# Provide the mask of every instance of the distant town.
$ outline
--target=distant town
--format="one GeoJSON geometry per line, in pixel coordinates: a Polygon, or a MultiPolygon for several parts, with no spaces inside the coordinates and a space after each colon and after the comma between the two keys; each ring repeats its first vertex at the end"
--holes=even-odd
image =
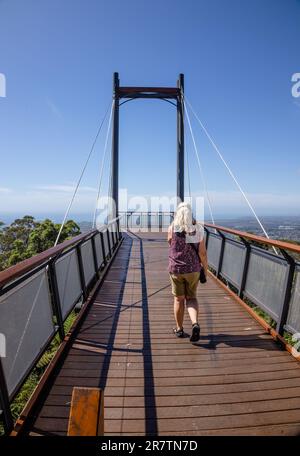
{"type": "MultiPolygon", "coordinates": [[[[277,239],[285,239],[300,242],[300,216],[264,216],[260,218],[270,238],[277,239]]],[[[243,231],[250,232],[257,235],[264,235],[260,227],[255,219],[250,217],[243,217],[229,218],[223,217],[225,218],[216,218],[215,223],[218,225],[243,231]]],[[[91,222],[82,221],[78,223],[82,232],[85,232],[91,229],[91,222]]]]}
{"type": "MultiPolygon", "coordinates": [[[[300,242],[300,215],[298,216],[261,216],[260,218],[269,236],[274,239],[285,239],[300,242]]],[[[216,217],[215,222],[218,225],[236,229],[241,231],[245,231],[260,235],[264,235],[256,220],[252,217],[243,216],[237,217],[224,216],[222,217],[216,217]]],[[[73,219],[80,227],[81,232],[85,232],[91,229],[92,225],[91,221],[87,220],[92,217],[85,214],[70,214],[69,219],[73,219]]],[[[43,220],[48,218],[56,223],[60,223],[64,215],[58,214],[32,214],[38,220],[43,220]]],[[[4,222],[3,227],[10,224],[17,218],[21,218],[26,214],[0,214],[0,221],[4,222]]],[[[211,222],[209,219],[207,222],[211,222]]]]}
{"type": "MultiPolygon", "coordinates": [[[[260,218],[270,238],[277,239],[286,239],[300,242],[300,216],[266,216],[260,218]]],[[[247,231],[259,235],[263,235],[263,233],[257,222],[254,218],[246,217],[240,217],[242,218],[228,219],[217,219],[216,224],[227,227],[233,228],[242,231],[247,231]]]]}

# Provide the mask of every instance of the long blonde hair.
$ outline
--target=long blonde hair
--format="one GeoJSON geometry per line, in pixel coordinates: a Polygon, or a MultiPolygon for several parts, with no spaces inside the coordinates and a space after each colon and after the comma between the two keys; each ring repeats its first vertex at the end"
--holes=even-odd
{"type": "Polygon", "coordinates": [[[175,231],[178,232],[183,232],[188,233],[193,231],[194,223],[191,206],[190,204],[183,202],[178,205],[174,218],[173,225],[175,231]]]}

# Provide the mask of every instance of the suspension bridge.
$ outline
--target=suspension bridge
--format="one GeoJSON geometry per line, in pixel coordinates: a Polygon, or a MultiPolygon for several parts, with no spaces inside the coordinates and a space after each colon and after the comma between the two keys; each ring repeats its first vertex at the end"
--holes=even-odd
{"type": "MultiPolygon", "coordinates": [[[[300,265],[297,260],[300,247],[291,243],[270,239],[248,198],[218,147],[184,93],[184,76],[180,75],[176,87],[122,87],[115,72],[113,100],[105,115],[109,120],[100,170],[97,200],[101,192],[110,127],[112,130],[112,147],[110,171],[110,193],[114,202],[108,223],[96,227],[97,207],[94,212],[92,230],[59,244],[60,231],[53,247],[0,273],[0,331],[6,338],[6,356],[0,359],[0,383],[1,417],[6,433],[12,436],[33,435],[300,435],[300,373],[298,351],[287,342],[286,336],[300,333],[300,265]],[[119,111],[122,104],[138,98],[157,98],[175,105],[177,112],[177,197],[182,201],[186,197],[184,183],[185,168],[184,125],[186,119],[189,128],[211,220],[204,225],[210,271],[207,283],[198,287],[200,340],[194,344],[189,341],[189,322],[184,319],[185,338],[179,339],[173,336],[173,305],[167,269],[168,246],[165,232],[173,217],[173,212],[120,212],[119,207],[119,111]],[[216,225],[200,157],[189,115],[194,116],[241,193],[263,232],[260,236],[216,225]],[[12,404],[27,379],[55,336],[60,338],[60,346],[19,417],[13,420],[12,404]],[[66,334],[64,322],[79,303],[80,311],[71,329],[66,334]],[[269,324],[253,309],[253,305],[268,314],[274,323],[269,324]]],[[[103,124],[103,119],[82,170],[62,223],[66,221],[103,124]]]]}

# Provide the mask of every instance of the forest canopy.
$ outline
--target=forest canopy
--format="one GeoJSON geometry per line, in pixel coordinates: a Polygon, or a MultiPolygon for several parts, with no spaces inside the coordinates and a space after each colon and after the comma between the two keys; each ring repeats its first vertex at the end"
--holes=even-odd
{"type": "MultiPolygon", "coordinates": [[[[37,221],[33,216],[25,215],[24,217],[15,219],[11,224],[7,226],[0,220],[0,271],[5,269],[52,247],[54,244],[61,226],[48,219],[41,221],[37,221]]],[[[68,220],[64,225],[60,236],[59,243],[80,234],[80,227],[72,220],[68,220]]]]}

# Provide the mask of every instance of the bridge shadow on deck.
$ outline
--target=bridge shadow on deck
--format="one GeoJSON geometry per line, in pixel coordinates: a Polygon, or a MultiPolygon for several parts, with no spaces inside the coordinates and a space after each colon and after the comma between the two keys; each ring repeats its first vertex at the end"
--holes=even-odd
{"type": "Polygon", "coordinates": [[[199,287],[201,337],[198,342],[191,344],[188,339],[189,333],[188,318],[185,319],[186,338],[177,340],[172,333],[173,318],[172,299],[166,266],[167,258],[166,241],[158,234],[151,236],[130,233],[125,235],[124,241],[105,280],[79,329],[75,339],[60,367],[37,412],[29,433],[43,435],[66,435],[72,390],[74,386],[100,387],[104,389],[105,417],[105,432],[109,435],[160,435],[169,434],[194,435],[253,434],[300,433],[300,383],[299,366],[287,353],[283,353],[268,334],[212,279],[203,287],[199,287]]]}

